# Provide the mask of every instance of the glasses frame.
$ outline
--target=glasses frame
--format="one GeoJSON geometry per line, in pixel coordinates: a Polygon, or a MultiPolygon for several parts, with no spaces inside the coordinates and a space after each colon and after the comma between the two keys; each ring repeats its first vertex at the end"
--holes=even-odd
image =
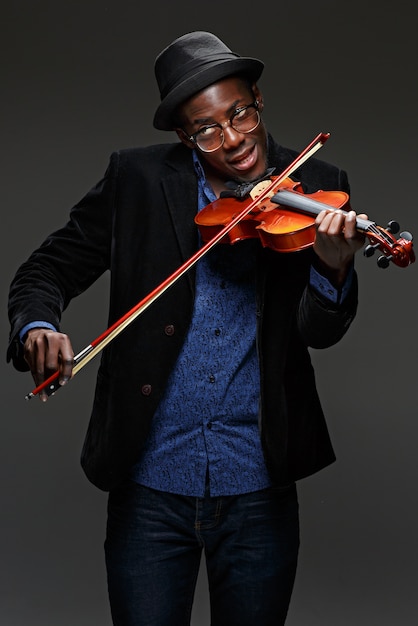
{"type": "Polygon", "coordinates": [[[240,107],[234,111],[234,112],[230,117],[223,125],[219,123],[208,124],[191,135],[186,134],[187,138],[195,144],[198,149],[205,153],[210,153],[215,151],[222,147],[225,139],[224,134],[224,125],[230,126],[237,132],[245,134],[251,133],[259,126],[261,119],[261,115],[259,109],[259,103],[257,99],[253,103],[240,107]],[[202,148],[198,143],[197,140],[198,135],[208,128],[214,128],[218,126],[221,130],[220,140],[221,140],[220,145],[215,148],[207,149],[202,148]],[[235,128],[233,124],[234,118],[242,112],[249,108],[254,108],[257,113],[257,122],[252,129],[245,131],[235,128]]]}

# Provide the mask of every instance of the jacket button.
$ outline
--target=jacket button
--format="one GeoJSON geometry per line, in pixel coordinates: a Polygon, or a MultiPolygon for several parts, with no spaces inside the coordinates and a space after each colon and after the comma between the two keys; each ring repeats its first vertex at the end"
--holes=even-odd
{"type": "Polygon", "coordinates": [[[141,388],[141,393],[145,396],[146,396],[150,395],[152,390],[152,386],[149,384],[143,384],[141,388]]]}
{"type": "Polygon", "coordinates": [[[167,336],[171,336],[174,334],[175,330],[174,325],[170,324],[166,326],[165,327],[164,331],[167,336]]]}

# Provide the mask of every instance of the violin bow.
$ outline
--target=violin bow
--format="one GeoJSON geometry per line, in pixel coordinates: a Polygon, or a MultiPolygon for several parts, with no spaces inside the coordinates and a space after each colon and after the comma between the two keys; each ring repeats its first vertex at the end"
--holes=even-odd
{"type": "MultiPolygon", "coordinates": [[[[318,150],[322,147],[329,137],[331,133],[319,133],[300,153],[290,165],[277,177],[270,184],[266,186],[256,198],[239,213],[220,231],[172,274],[118,320],[82,350],[74,358],[74,363],[71,379],[91,360],[140,315],[171,286],[190,269],[211,249],[259,204],[268,194],[305,162],[318,150]]],[[[53,395],[61,386],[59,382],[59,369],[25,396],[26,401],[31,399],[44,390],[48,396],[53,395]]]]}

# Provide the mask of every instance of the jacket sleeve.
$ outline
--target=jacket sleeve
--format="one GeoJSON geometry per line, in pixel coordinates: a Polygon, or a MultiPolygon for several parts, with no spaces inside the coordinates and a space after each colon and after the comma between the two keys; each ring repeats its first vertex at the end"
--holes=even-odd
{"type": "Polygon", "coordinates": [[[285,351],[287,342],[290,336],[297,336],[300,343],[307,347],[318,348],[326,348],[335,344],[345,335],[356,314],[358,293],[357,274],[353,268],[350,288],[342,302],[335,304],[320,294],[309,282],[310,269],[314,258],[312,246],[301,251],[281,254],[267,248],[262,251],[259,264],[260,272],[258,277],[261,295],[260,308],[264,336],[267,340],[267,349],[276,343],[275,351],[285,351]]]}
{"type": "Polygon", "coordinates": [[[6,361],[12,360],[15,367],[22,372],[28,369],[23,358],[19,332],[27,324],[34,321],[47,322],[59,330],[61,315],[72,299],[83,292],[109,268],[112,224],[112,214],[115,192],[118,161],[118,156],[115,152],[111,157],[109,165],[103,178],[71,210],[68,222],[61,228],[50,234],[45,240],[18,269],[12,281],[9,293],[8,310],[11,327],[6,361]]]}
{"type": "Polygon", "coordinates": [[[310,285],[305,288],[298,309],[298,325],[300,334],[306,345],[317,349],[326,348],[335,344],[344,336],[355,317],[358,303],[358,286],[357,275],[354,270],[349,292],[341,304],[334,304],[322,296],[310,285]]]}
{"type": "MultiPolygon", "coordinates": [[[[308,346],[319,349],[326,348],[335,344],[344,336],[355,317],[358,304],[358,278],[353,266],[350,289],[340,304],[334,304],[323,296],[308,282],[302,294],[298,311],[298,324],[301,337],[308,346]]],[[[346,171],[328,165],[314,159],[310,173],[309,182],[306,186],[306,193],[310,193],[319,189],[333,188],[344,191],[349,194],[350,187],[346,171]],[[323,167],[329,178],[325,183],[321,178],[323,167]]],[[[315,260],[312,252],[311,265],[315,266],[315,260]]]]}

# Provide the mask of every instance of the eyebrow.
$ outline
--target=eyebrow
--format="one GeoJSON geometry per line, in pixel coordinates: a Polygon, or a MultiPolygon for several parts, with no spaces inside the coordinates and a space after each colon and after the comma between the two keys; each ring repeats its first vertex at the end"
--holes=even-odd
{"type": "MultiPolygon", "coordinates": [[[[204,124],[219,123],[210,121],[215,119],[210,117],[206,117],[204,118],[197,118],[191,123],[196,124],[204,124]]],[[[230,115],[232,115],[235,110],[241,106],[240,103],[239,105],[241,99],[236,99],[238,100],[234,101],[227,111],[226,116],[230,111],[230,115]]]]}

